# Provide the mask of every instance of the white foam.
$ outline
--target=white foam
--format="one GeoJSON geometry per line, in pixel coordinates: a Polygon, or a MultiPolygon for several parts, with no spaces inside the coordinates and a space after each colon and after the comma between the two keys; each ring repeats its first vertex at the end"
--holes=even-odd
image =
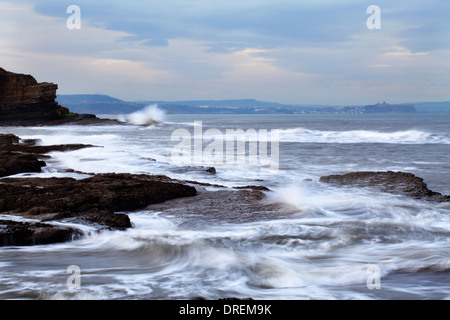
{"type": "Polygon", "coordinates": [[[150,105],[140,110],[125,116],[126,121],[132,124],[137,125],[149,126],[157,124],[164,122],[165,118],[165,113],[163,110],[159,109],[157,105],[150,105]]]}
{"type": "Polygon", "coordinates": [[[450,144],[450,137],[440,135],[436,135],[428,132],[417,130],[410,130],[390,132],[385,132],[365,130],[334,131],[318,130],[313,130],[300,127],[299,128],[283,129],[279,131],[280,137],[280,141],[285,142],[325,143],[381,143],[404,144],[421,144],[425,143],[440,144],[450,144]]]}

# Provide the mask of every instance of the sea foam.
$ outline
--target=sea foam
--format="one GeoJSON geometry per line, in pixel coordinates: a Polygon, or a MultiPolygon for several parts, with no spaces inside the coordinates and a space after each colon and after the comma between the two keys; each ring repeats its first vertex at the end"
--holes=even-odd
{"type": "Polygon", "coordinates": [[[280,137],[280,141],[285,142],[327,143],[382,143],[405,144],[422,144],[426,143],[439,144],[450,144],[450,137],[443,135],[439,135],[419,130],[409,130],[389,132],[384,132],[368,130],[331,131],[321,130],[314,130],[298,127],[299,128],[294,128],[279,130],[280,137]]]}
{"type": "Polygon", "coordinates": [[[127,115],[125,118],[127,122],[136,125],[149,126],[161,123],[165,121],[165,113],[163,110],[159,109],[157,105],[149,105],[142,109],[133,113],[127,115]]]}

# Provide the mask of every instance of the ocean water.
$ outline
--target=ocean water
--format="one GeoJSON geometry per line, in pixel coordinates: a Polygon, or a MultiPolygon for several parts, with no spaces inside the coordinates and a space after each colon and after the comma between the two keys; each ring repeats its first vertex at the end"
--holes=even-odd
{"type": "MultiPolygon", "coordinates": [[[[450,195],[450,116],[414,115],[164,115],[158,112],[158,121],[135,119],[124,125],[35,127],[29,128],[3,127],[0,132],[16,134],[24,139],[39,138],[42,145],[76,143],[92,144],[97,147],[68,152],[52,152],[43,173],[16,176],[70,176],[81,180],[91,173],[124,172],[144,174],[163,174],[176,178],[223,185],[230,189],[235,186],[260,185],[268,187],[267,202],[290,205],[291,213],[258,220],[258,211],[250,222],[203,219],[201,215],[209,209],[198,207],[199,215],[171,215],[151,209],[128,213],[135,227],[124,231],[104,231],[99,233],[89,226],[81,226],[86,236],[69,243],[28,247],[0,247],[0,299],[216,299],[228,297],[263,299],[450,299],[450,204],[426,202],[368,189],[326,185],[319,182],[320,176],[358,171],[403,171],[413,173],[423,178],[431,190],[450,195]],[[192,153],[192,164],[180,164],[173,160],[173,149],[181,140],[170,138],[177,128],[190,133],[194,145],[194,138],[212,128],[216,140],[208,140],[202,148],[213,141],[227,143],[226,131],[236,129],[277,132],[278,145],[270,145],[266,155],[272,154],[272,167],[254,161],[260,154],[243,153],[244,163],[213,163],[214,157],[203,152],[203,159],[192,153]],[[80,269],[79,287],[74,288],[67,284],[71,277],[66,268],[75,265],[80,269]],[[212,166],[216,168],[216,175],[206,174],[203,169],[212,166]],[[86,174],[64,172],[67,167],[86,174]]],[[[216,191],[215,187],[204,187],[209,191],[216,191]]]]}

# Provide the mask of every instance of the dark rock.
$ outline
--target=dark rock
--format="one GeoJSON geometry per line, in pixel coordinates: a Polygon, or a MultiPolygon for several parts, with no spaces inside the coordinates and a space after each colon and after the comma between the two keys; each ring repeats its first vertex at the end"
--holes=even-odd
{"type": "Polygon", "coordinates": [[[129,216],[125,214],[121,213],[115,213],[109,212],[102,211],[98,212],[92,212],[82,215],[83,219],[87,221],[95,223],[106,226],[111,229],[122,230],[129,229],[132,225],[129,216]]]}
{"type": "Polygon", "coordinates": [[[264,186],[250,185],[246,185],[248,186],[236,186],[232,188],[237,189],[248,189],[264,191],[270,191],[270,189],[264,186]]]}
{"type": "Polygon", "coordinates": [[[202,186],[208,186],[218,188],[227,188],[226,186],[217,184],[213,184],[209,183],[201,182],[190,180],[185,180],[184,182],[195,185],[202,186]]]}
{"type": "Polygon", "coordinates": [[[63,242],[71,240],[80,235],[80,232],[75,229],[71,228],[56,227],[51,225],[37,222],[22,222],[6,220],[0,220],[0,246],[24,246],[46,244],[63,242]]]}
{"type": "Polygon", "coordinates": [[[69,113],[68,109],[58,105],[56,101],[56,93],[58,86],[52,83],[39,83],[30,75],[12,73],[0,68],[0,117],[4,120],[12,120],[25,119],[29,120],[38,119],[45,119],[52,120],[57,119],[69,113]]]}
{"type": "Polygon", "coordinates": [[[0,151],[0,177],[1,177],[27,172],[41,172],[41,168],[45,166],[46,163],[37,159],[37,157],[31,154],[25,154],[14,152],[0,151]]]}
{"type": "Polygon", "coordinates": [[[361,187],[371,187],[379,189],[381,191],[396,194],[405,195],[413,198],[420,199],[439,201],[439,202],[450,201],[450,196],[445,196],[437,192],[432,191],[428,189],[427,185],[422,178],[418,177],[411,173],[386,171],[388,172],[353,172],[341,175],[334,175],[324,176],[320,178],[320,182],[361,187]]]}
{"type": "Polygon", "coordinates": [[[63,151],[76,150],[88,147],[94,147],[91,145],[81,145],[83,144],[69,145],[43,146],[36,146],[36,140],[29,140],[21,142],[20,141],[19,137],[11,134],[0,134],[0,177],[12,175],[20,173],[35,172],[41,172],[41,168],[45,166],[45,162],[39,159],[44,157],[43,154],[53,151],[63,151]]]}
{"type": "Polygon", "coordinates": [[[174,171],[172,172],[179,173],[195,172],[202,173],[206,173],[211,175],[215,175],[216,174],[216,170],[214,167],[194,166],[180,166],[171,170],[174,171]]]}
{"type": "MultiPolygon", "coordinates": [[[[181,182],[162,175],[100,174],[89,178],[80,180],[69,178],[5,178],[0,181],[0,213],[10,213],[43,221],[50,221],[66,218],[101,225],[100,228],[105,228],[123,230],[132,226],[128,215],[116,212],[142,209],[149,205],[180,197],[196,196],[196,189],[181,182]]],[[[73,145],[37,146],[34,140],[21,141],[17,136],[10,134],[0,134],[0,176],[6,176],[18,173],[33,172],[40,172],[42,167],[46,165],[44,161],[40,161],[37,157],[43,157],[42,152],[74,150],[94,146],[90,145],[73,145]]],[[[65,241],[73,236],[75,231],[71,229],[63,229],[35,223],[0,220],[0,245],[24,245],[49,243],[65,241]]]]}
{"type": "Polygon", "coordinates": [[[132,211],[144,208],[149,205],[180,197],[187,197],[196,195],[196,188],[175,182],[163,181],[161,176],[154,176],[123,174],[101,174],[86,179],[78,180],[70,178],[4,178],[0,187],[0,213],[15,213],[27,217],[37,218],[41,216],[47,220],[51,217],[58,219],[72,217],[80,218],[85,221],[95,222],[103,225],[108,228],[122,230],[132,226],[127,215],[114,212],[132,211]]]}
{"type": "Polygon", "coordinates": [[[281,203],[276,202],[268,197],[264,192],[257,190],[228,190],[208,191],[202,191],[194,198],[181,198],[172,200],[159,204],[150,205],[148,209],[179,217],[194,219],[198,218],[202,223],[205,221],[215,221],[233,223],[242,223],[266,220],[280,219],[288,217],[294,213],[298,212],[298,208],[281,203]]]}
{"type": "Polygon", "coordinates": [[[4,146],[13,145],[11,144],[19,143],[19,137],[16,136],[12,134],[0,134],[0,145],[2,148],[2,150],[4,150],[4,146]]]}
{"type": "Polygon", "coordinates": [[[55,125],[68,123],[85,124],[92,124],[110,122],[121,123],[115,120],[99,119],[94,115],[85,114],[81,115],[75,113],[71,113],[68,108],[59,105],[56,101],[57,84],[45,82],[39,84],[35,78],[30,75],[14,73],[0,68],[0,126],[24,126],[55,125]]]}
{"type": "MultiPolygon", "coordinates": [[[[27,141],[25,142],[16,144],[2,145],[0,141],[0,143],[2,150],[7,151],[12,151],[24,153],[29,153],[39,155],[55,151],[63,152],[68,151],[72,151],[81,149],[85,148],[96,147],[92,145],[80,144],[52,145],[46,146],[41,146],[35,145],[36,141],[27,141]]],[[[1,133],[0,136],[1,138],[1,133]]]]}
{"type": "Polygon", "coordinates": [[[215,175],[216,173],[216,169],[213,167],[209,167],[204,171],[210,174],[215,175]]]}
{"type": "Polygon", "coordinates": [[[78,115],[80,119],[97,119],[97,117],[95,115],[91,114],[80,114],[78,115]]]}
{"type": "Polygon", "coordinates": [[[48,208],[44,207],[34,207],[32,208],[25,213],[28,215],[40,215],[49,213],[51,211],[48,208]]]}

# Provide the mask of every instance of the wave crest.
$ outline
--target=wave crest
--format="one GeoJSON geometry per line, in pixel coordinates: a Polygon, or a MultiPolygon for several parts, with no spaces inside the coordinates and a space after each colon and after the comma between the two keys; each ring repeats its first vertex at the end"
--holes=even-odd
{"type": "Polygon", "coordinates": [[[365,130],[333,131],[312,130],[300,127],[301,128],[296,128],[280,130],[280,141],[287,142],[325,143],[382,143],[405,144],[422,144],[426,143],[441,144],[450,144],[450,137],[428,133],[428,132],[417,130],[409,130],[390,132],[385,132],[365,130]]]}
{"type": "Polygon", "coordinates": [[[126,122],[136,125],[149,126],[162,123],[165,121],[165,113],[163,110],[159,109],[157,105],[149,105],[142,109],[130,114],[126,115],[126,122]]]}

